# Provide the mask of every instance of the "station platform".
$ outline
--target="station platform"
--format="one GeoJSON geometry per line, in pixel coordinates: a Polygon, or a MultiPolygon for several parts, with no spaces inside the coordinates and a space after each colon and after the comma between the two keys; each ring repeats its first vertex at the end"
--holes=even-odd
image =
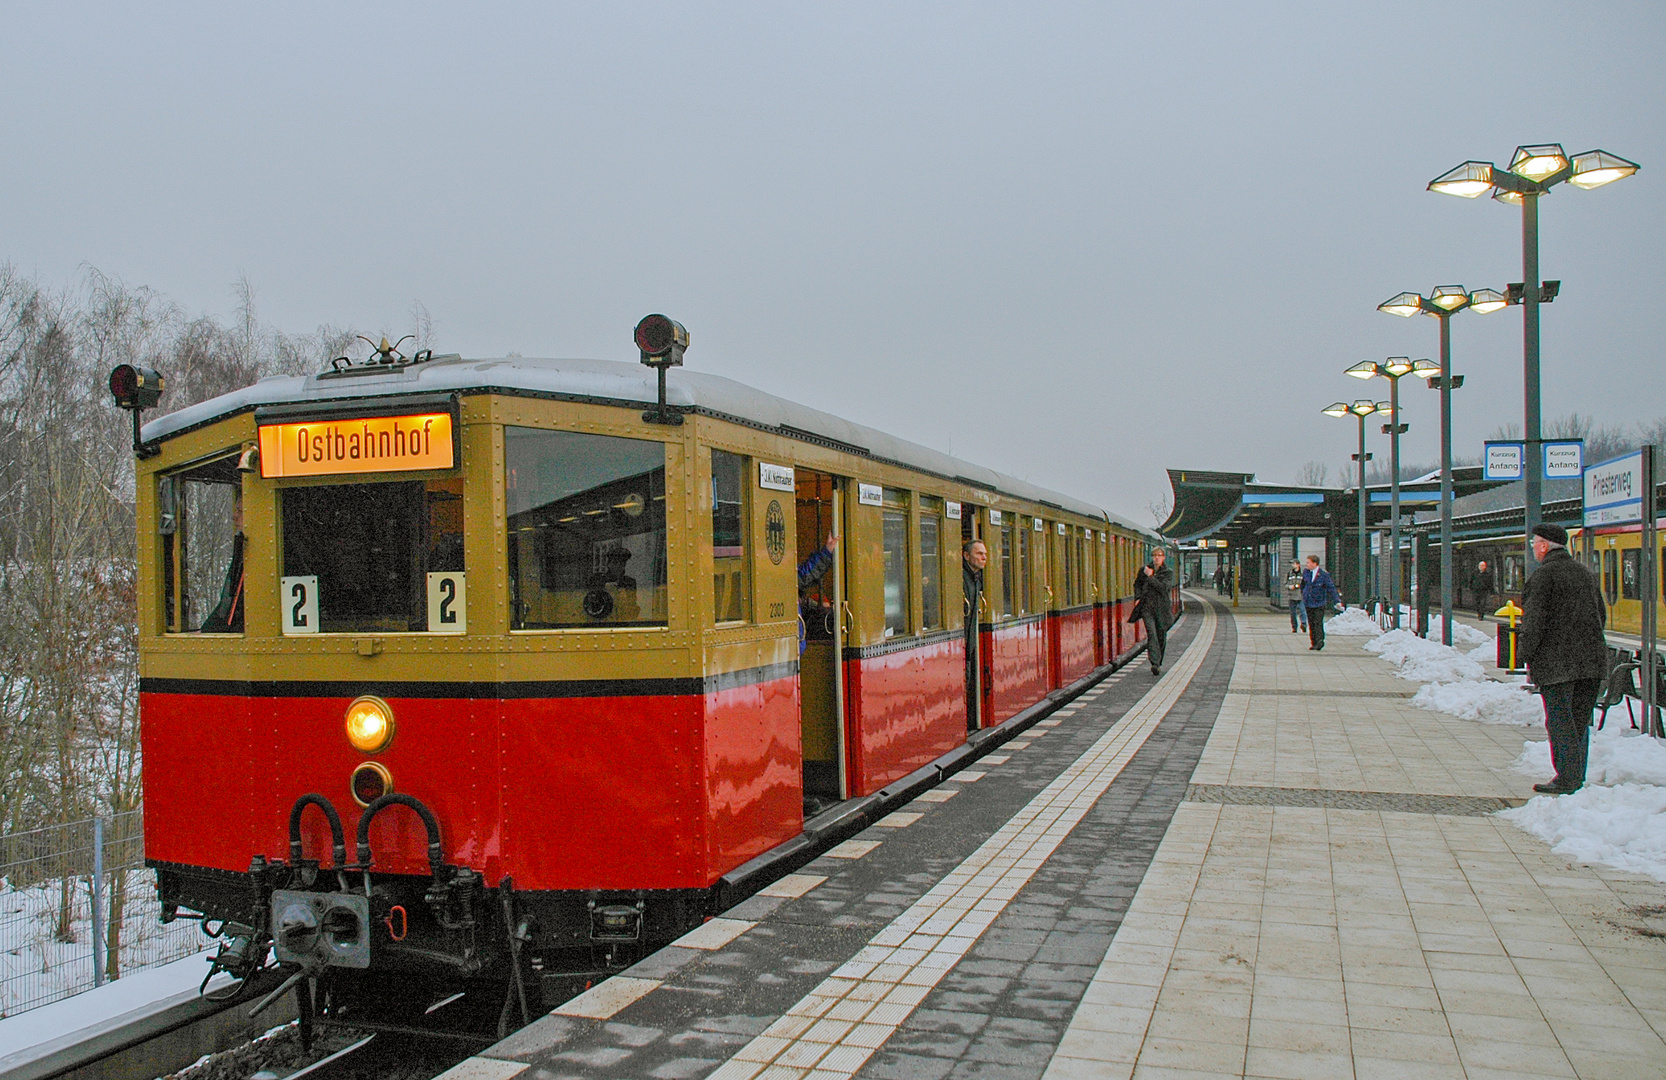
{"type": "Polygon", "coordinates": [[[1353,638],[1333,636],[1324,652],[1311,652],[1282,612],[1233,612],[1212,597],[1190,595],[1160,679],[1138,660],[844,844],[447,1073],[447,1080],[577,1077],[738,1080],[1017,1080],[1099,1078],[1663,1077],[1666,1065],[1666,885],[1632,874],[1569,862],[1492,813],[1530,798],[1532,780],[1509,769],[1531,729],[1491,726],[1412,708],[1414,689],[1353,638]]]}

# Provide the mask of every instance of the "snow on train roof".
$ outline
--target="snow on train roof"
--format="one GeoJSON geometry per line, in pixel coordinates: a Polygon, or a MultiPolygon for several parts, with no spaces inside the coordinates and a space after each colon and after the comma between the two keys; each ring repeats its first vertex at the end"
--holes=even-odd
{"type": "MultiPolygon", "coordinates": [[[[581,359],[506,358],[469,360],[444,356],[425,363],[396,366],[370,372],[355,367],[351,373],[265,378],[250,386],[161,416],[144,425],[143,436],[149,442],[263,405],[306,402],[320,403],[395,395],[498,390],[572,399],[641,405],[657,403],[657,375],[652,369],[624,362],[581,359]]],[[[741,421],[795,437],[819,439],[844,447],[866,451],[870,456],[1034,502],[1049,503],[1084,516],[1104,519],[1158,541],[1155,532],[1080,500],[761,391],[727,378],[680,367],[667,371],[667,402],[674,406],[741,421]]]]}

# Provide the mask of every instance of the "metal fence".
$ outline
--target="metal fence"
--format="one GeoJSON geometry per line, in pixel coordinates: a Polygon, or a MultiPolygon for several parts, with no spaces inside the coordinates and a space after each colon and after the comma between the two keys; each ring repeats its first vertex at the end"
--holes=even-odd
{"type": "Polygon", "coordinates": [[[111,979],[188,956],[209,946],[196,922],[183,920],[163,926],[152,873],[144,867],[142,812],[135,810],[104,819],[90,819],[0,836],[0,1016],[9,1016],[80,993],[111,979]]]}

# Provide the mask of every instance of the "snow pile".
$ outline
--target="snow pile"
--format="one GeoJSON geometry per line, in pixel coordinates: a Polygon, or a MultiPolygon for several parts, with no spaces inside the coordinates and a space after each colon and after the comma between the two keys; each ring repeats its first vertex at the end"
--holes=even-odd
{"type": "MultiPolygon", "coordinates": [[[[1553,852],[1572,861],[1598,863],[1638,873],[1666,882],[1666,745],[1622,725],[1590,730],[1587,786],[1569,795],[1535,797],[1522,807],[1500,812],[1499,816],[1549,843],[1553,852]]],[[[1547,741],[1526,741],[1513,769],[1543,782],[1554,775],[1547,741]]]]}
{"type": "Polygon", "coordinates": [[[1407,629],[1388,631],[1363,645],[1364,650],[1376,653],[1396,667],[1398,678],[1427,683],[1452,683],[1485,679],[1485,671],[1477,662],[1452,647],[1442,645],[1437,641],[1420,638],[1407,629]]]}
{"type": "Polygon", "coordinates": [[[1666,787],[1648,784],[1624,783],[1613,786],[1587,786],[1569,795],[1535,797],[1522,807],[1499,812],[1499,816],[1550,844],[1552,852],[1573,862],[1597,863],[1645,875],[1666,883],[1666,787]]]}
{"type": "Polygon", "coordinates": [[[1383,632],[1374,619],[1361,608],[1349,607],[1343,613],[1326,621],[1325,628],[1327,635],[1350,636],[1376,636],[1383,632]]]}
{"type": "Polygon", "coordinates": [[[1483,680],[1445,683],[1430,683],[1421,687],[1411,702],[1415,707],[1451,715],[1462,719],[1502,725],[1533,726],[1542,724],[1544,718],[1542,702],[1539,697],[1524,690],[1522,681],[1496,682],[1483,680]]]}
{"type": "MultiPolygon", "coordinates": [[[[1666,745],[1629,727],[1621,716],[1617,718],[1611,712],[1610,720],[1619,719],[1618,726],[1611,724],[1601,730],[1590,728],[1587,767],[1587,783],[1616,785],[1628,783],[1666,787],[1666,745]]],[[[1543,781],[1551,778],[1552,766],[1548,742],[1531,740],[1524,743],[1523,751],[1511,767],[1517,772],[1543,781]]]]}
{"type": "MultiPolygon", "coordinates": [[[[1472,646],[1494,641],[1492,636],[1466,624],[1454,620],[1453,629],[1454,646],[1472,646]]],[[[1443,618],[1438,614],[1430,613],[1427,636],[1430,640],[1441,641],[1443,637],[1443,618]]],[[[1401,605],[1401,626],[1407,628],[1415,627],[1416,615],[1410,607],[1401,605]]]]}

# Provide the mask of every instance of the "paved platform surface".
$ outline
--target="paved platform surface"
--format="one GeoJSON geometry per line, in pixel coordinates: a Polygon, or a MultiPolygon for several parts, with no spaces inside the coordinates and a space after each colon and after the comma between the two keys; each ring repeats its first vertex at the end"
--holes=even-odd
{"type": "Polygon", "coordinates": [[[733,1080],[1137,1078],[1666,1077],[1666,886],[1620,872],[1566,864],[1539,841],[1488,814],[1531,795],[1529,779],[1510,772],[1524,729],[1491,727],[1411,708],[1409,685],[1352,639],[1336,637],[1316,655],[1281,613],[1238,614],[1198,596],[1170,642],[1170,663],[1159,680],[1138,662],[871,829],[451,1072],[451,1080],[579,1076],[733,1080]]]}

